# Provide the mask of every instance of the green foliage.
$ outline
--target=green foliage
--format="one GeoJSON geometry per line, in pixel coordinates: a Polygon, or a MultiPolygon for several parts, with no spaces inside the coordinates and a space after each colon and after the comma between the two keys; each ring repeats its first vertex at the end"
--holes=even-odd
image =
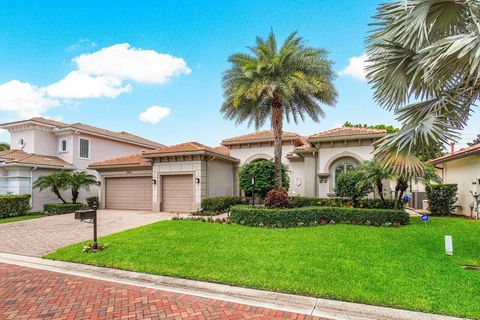
{"type": "MultiPolygon", "coordinates": [[[[240,188],[246,192],[251,194],[252,190],[252,178],[255,178],[255,193],[260,195],[263,199],[269,191],[274,188],[274,181],[275,165],[272,161],[265,160],[261,161],[258,161],[243,165],[240,170],[239,174],[239,178],[240,188]]],[[[289,178],[286,165],[282,165],[282,182],[283,186],[287,191],[289,188],[289,178]]]]}
{"type": "Polygon", "coordinates": [[[10,150],[10,145],[6,142],[0,142],[0,151],[10,150]]]}
{"type": "Polygon", "coordinates": [[[369,37],[367,45],[368,63],[366,68],[368,79],[373,87],[375,100],[383,107],[396,113],[403,129],[382,139],[375,152],[376,156],[382,163],[392,166],[399,175],[415,172],[421,172],[423,168],[417,155],[431,155],[439,145],[445,145],[458,137],[458,131],[465,127],[479,98],[480,88],[478,81],[480,77],[480,2],[469,0],[447,1],[426,0],[398,1],[381,4],[375,16],[374,29],[369,37]]]}
{"type": "Polygon", "coordinates": [[[350,198],[342,197],[336,197],[322,198],[302,196],[293,196],[292,199],[292,207],[298,207],[317,206],[340,207],[352,207],[352,202],[350,198]]]}
{"type": "MultiPolygon", "coordinates": [[[[324,206],[329,207],[352,207],[352,200],[349,198],[336,197],[324,198],[309,197],[299,196],[291,197],[292,201],[292,207],[324,206]]],[[[357,208],[382,209],[395,209],[395,199],[374,199],[364,198],[358,200],[357,208]]]]}
{"type": "Polygon", "coordinates": [[[26,215],[30,209],[30,201],[31,195],[2,195],[0,198],[0,218],[4,218],[20,216],[26,215]]]}
{"type": "Polygon", "coordinates": [[[232,205],[246,204],[248,200],[242,197],[238,196],[220,196],[218,197],[211,197],[202,199],[201,205],[202,207],[202,212],[199,214],[204,214],[206,215],[224,213],[228,211],[232,205]]]}
{"type": "Polygon", "coordinates": [[[376,125],[358,124],[353,124],[348,121],[346,121],[343,126],[343,127],[362,128],[375,129],[386,130],[387,133],[393,133],[399,131],[400,129],[395,127],[391,125],[380,124],[376,125]]]}
{"type": "Polygon", "coordinates": [[[74,212],[81,209],[84,205],[81,203],[47,203],[49,204],[44,204],[44,212],[50,215],[54,215],[70,213],[74,212]]]}
{"type": "Polygon", "coordinates": [[[66,171],[60,170],[61,171],[56,171],[48,175],[39,177],[33,184],[33,188],[38,188],[40,192],[46,189],[50,189],[63,203],[67,203],[63,198],[60,192],[66,190],[68,186],[69,175],[66,171]]]}
{"type": "Polygon", "coordinates": [[[474,138],[471,142],[467,143],[468,146],[472,146],[476,144],[480,144],[480,134],[478,134],[475,139],[474,138]]]}
{"type": "Polygon", "coordinates": [[[310,225],[317,225],[322,223],[322,221],[338,223],[353,223],[365,225],[383,225],[389,223],[399,223],[404,225],[409,223],[409,214],[402,210],[376,209],[344,208],[336,207],[312,207],[271,209],[258,207],[244,206],[234,206],[231,210],[231,218],[234,223],[250,226],[278,227],[283,228],[301,225],[305,226],[310,225]]]}
{"type": "Polygon", "coordinates": [[[283,189],[273,189],[268,192],[265,199],[264,203],[266,207],[271,208],[281,208],[290,207],[291,205],[291,201],[286,190],[282,188],[283,189]]]}
{"type": "Polygon", "coordinates": [[[67,186],[71,189],[72,199],[72,203],[76,203],[79,193],[79,189],[83,188],[88,191],[90,186],[96,184],[97,181],[95,175],[89,174],[84,171],[76,171],[68,175],[67,186]]]}
{"type": "Polygon", "coordinates": [[[448,215],[452,213],[455,208],[455,204],[457,200],[457,194],[458,188],[457,184],[440,184],[436,185],[432,184],[428,184],[426,187],[428,202],[429,200],[429,209],[432,215],[448,215]]]}
{"type": "Polygon", "coordinates": [[[93,208],[93,207],[95,203],[98,207],[99,201],[99,200],[98,196],[91,196],[93,197],[89,197],[85,200],[87,201],[87,205],[89,208],[93,208]]]}
{"type": "Polygon", "coordinates": [[[344,172],[337,177],[335,189],[335,193],[339,196],[343,197],[347,197],[351,199],[354,207],[357,207],[359,199],[364,197],[372,191],[372,186],[363,182],[368,179],[364,172],[357,170],[352,171],[344,172]]]}

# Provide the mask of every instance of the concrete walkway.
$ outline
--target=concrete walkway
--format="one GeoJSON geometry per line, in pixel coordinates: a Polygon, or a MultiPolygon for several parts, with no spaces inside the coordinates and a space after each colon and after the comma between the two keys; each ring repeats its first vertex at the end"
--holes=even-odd
{"type": "Polygon", "coordinates": [[[224,301],[238,304],[247,305],[318,317],[331,319],[366,320],[380,319],[399,320],[454,320],[459,318],[381,307],[316,298],[250,289],[212,283],[132,272],[71,263],[0,253],[0,263],[51,271],[60,273],[140,287],[224,301]]]}
{"type": "MultiPolygon", "coordinates": [[[[8,223],[0,224],[0,252],[39,257],[65,246],[83,241],[88,240],[93,238],[93,228],[92,224],[79,221],[74,219],[74,213],[8,223]]],[[[98,237],[103,236],[129,229],[163,220],[171,219],[175,215],[166,213],[156,213],[148,211],[116,210],[98,210],[98,237]]]]}

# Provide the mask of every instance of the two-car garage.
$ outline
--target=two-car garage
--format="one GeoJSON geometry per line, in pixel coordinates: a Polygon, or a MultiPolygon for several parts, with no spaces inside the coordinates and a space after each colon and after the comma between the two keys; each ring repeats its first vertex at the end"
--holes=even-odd
{"type": "MultiPolygon", "coordinates": [[[[111,177],[105,178],[105,209],[152,210],[152,176],[146,176],[144,177],[111,177]]],[[[193,175],[166,175],[161,177],[161,210],[169,212],[191,212],[193,208],[194,190],[193,175]]]]}

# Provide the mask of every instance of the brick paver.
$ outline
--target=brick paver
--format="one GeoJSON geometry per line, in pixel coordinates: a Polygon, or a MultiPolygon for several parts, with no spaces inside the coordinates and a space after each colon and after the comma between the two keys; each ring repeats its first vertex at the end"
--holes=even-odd
{"type": "Polygon", "coordinates": [[[199,320],[206,319],[210,320],[277,319],[312,319],[320,320],[320,318],[304,315],[215,300],[127,285],[51,272],[12,265],[0,264],[0,319],[14,319],[18,320],[45,319],[140,319],[199,320]]]}
{"type": "MultiPolygon", "coordinates": [[[[74,219],[74,213],[8,223],[0,224],[0,252],[40,257],[59,248],[75,243],[87,240],[92,238],[92,224],[81,222],[74,219]]],[[[98,235],[102,236],[118,232],[162,220],[171,218],[172,214],[141,211],[113,210],[98,210],[98,235]]]]}

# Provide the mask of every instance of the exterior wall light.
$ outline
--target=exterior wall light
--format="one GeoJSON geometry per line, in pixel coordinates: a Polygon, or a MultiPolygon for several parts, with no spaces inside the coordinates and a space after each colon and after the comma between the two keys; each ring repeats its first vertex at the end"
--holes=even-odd
{"type": "Polygon", "coordinates": [[[200,182],[200,178],[195,178],[196,185],[197,184],[201,183],[200,182]]]}
{"type": "Polygon", "coordinates": [[[157,184],[157,180],[155,178],[153,179],[152,180],[153,185],[156,185],[157,184]]]}
{"type": "Polygon", "coordinates": [[[96,184],[97,186],[101,186],[101,181],[97,181],[96,184]]]}

